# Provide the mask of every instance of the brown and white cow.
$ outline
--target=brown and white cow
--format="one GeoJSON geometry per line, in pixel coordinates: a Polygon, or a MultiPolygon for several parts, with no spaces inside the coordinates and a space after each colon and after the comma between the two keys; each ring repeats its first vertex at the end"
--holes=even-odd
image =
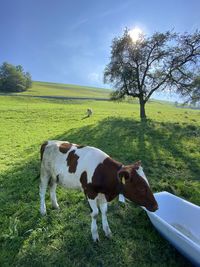
{"type": "Polygon", "coordinates": [[[141,166],[141,162],[137,162],[131,165],[125,166],[109,157],[106,153],[94,147],[86,146],[81,146],[64,141],[49,141],[44,143],[41,147],[40,199],[41,200],[40,211],[42,215],[46,215],[45,195],[48,184],[50,187],[50,196],[53,208],[59,208],[56,196],[56,188],[58,184],[68,188],[81,188],[84,192],[87,198],[92,211],[91,215],[92,219],[91,228],[92,236],[94,241],[98,241],[99,238],[96,221],[98,213],[98,207],[100,208],[102,216],[102,223],[104,232],[107,237],[111,237],[111,231],[107,219],[107,203],[120,194],[122,194],[128,199],[146,208],[150,211],[155,211],[158,209],[158,205],[151,191],[146,177],[141,166]]]}

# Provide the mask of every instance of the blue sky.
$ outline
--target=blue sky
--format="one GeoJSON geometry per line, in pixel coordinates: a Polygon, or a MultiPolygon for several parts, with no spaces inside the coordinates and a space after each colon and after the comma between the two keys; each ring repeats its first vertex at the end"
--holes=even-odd
{"type": "Polygon", "coordinates": [[[151,34],[156,31],[164,31],[172,29],[178,32],[191,31],[199,29],[200,23],[200,0],[167,0],[163,1],[159,0],[133,0],[129,1],[121,0],[103,0],[99,1],[93,0],[56,0],[0,0],[0,64],[5,61],[14,64],[21,64],[25,69],[31,73],[34,80],[68,83],[101,87],[106,87],[103,83],[103,72],[105,65],[109,62],[111,41],[114,37],[122,34],[125,27],[132,28],[136,26],[142,28],[146,34],[151,34]]]}

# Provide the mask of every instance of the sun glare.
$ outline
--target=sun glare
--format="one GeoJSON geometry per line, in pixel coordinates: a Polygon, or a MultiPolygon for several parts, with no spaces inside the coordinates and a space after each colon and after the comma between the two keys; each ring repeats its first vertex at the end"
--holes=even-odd
{"type": "Polygon", "coordinates": [[[133,42],[137,42],[142,36],[144,33],[140,28],[136,27],[134,28],[133,29],[129,31],[129,34],[133,42]]]}

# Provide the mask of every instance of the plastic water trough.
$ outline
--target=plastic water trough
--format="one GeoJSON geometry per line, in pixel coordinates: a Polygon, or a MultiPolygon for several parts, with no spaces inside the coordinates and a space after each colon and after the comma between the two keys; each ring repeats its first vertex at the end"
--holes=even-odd
{"type": "Polygon", "coordinates": [[[172,194],[164,191],[164,192],[155,193],[154,195],[159,205],[159,209],[155,212],[150,212],[145,209],[146,212],[155,228],[159,231],[161,235],[165,238],[181,253],[187,258],[196,266],[200,267],[200,207],[194,204],[172,194]]]}

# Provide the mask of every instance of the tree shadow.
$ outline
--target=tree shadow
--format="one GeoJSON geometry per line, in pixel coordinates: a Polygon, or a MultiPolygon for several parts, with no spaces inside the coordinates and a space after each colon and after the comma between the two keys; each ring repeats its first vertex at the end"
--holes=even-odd
{"type": "MultiPolygon", "coordinates": [[[[103,239],[99,246],[94,246],[90,238],[90,225],[89,209],[82,193],[60,189],[58,193],[62,212],[52,211],[48,200],[48,216],[42,218],[38,211],[39,206],[38,181],[33,181],[39,171],[39,145],[38,150],[28,162],[24,161],[20,166],[16,166],[0,176],[0,213],[4,215],[0,220],[3,231],[0,236],[2,255],[7,256],[7,260],[4,264],[11,265],[15,262],[21,266],[45,266],[49,265],[70,266],[107,266],[113,262],[122,266],[127,266],[143,264],[155,263],[160,260],[166,262],[166,266],[176,262],[178,266],[189,266],[191,265],[157,234],[148,221],[144,212],[129,204],[120,208],[115,200],[110,207],[109,218],[111,228],[114,233],[114,239],[111,241],[103,239]],[[131,251],[128,258],[126,252],[127,248],[131,251]],[[137,250],[141,250],[141,254],[137,254],[137,250]],[[166,253],[170,254],[170,261],[168,258],[166,253]]],[[[199,162],[185,148],[185,143],[192,138],[197,138],[200,130],[197,126],[162,123],[152,121],[140,122],[130,119],[109,117],[94,125],[89,125],[76,129],[72,129],[50,139],[66,140],[74,143],[93,146],[97,147],[124,164],[129,164],[141,158],[146,173],[154,190],[166,190],[171,191],[175,190],[170,183],[175,183],[180,180],[196,180],[200,177],[199,168],[199,162]]]]}
{"type": "Polygon", "coordinates": [[[191,138],[197,139],[200,135],[200,127],[192,125],[185,125],[169,123],[160,123],[149,120],[145,122],[140,122],[130,119],[110,117],[101,121],[96,125],[85,126],[81,128],[71,130],[62,134],[63,135],[56,136],[57,139],[62,140],[95,146],[106,152],[112,157],[126,164],[131,163],[137,159],[141,159],[145,168],[149,169],[156,168],[161,168],[164,173],[171,168],[180,168],[187,169],[191,179],[198,180],[200,173],[198,160],[190,152],[185,149],[190,147],[188,147],[187,141],[191,141],[191,138]]]}

